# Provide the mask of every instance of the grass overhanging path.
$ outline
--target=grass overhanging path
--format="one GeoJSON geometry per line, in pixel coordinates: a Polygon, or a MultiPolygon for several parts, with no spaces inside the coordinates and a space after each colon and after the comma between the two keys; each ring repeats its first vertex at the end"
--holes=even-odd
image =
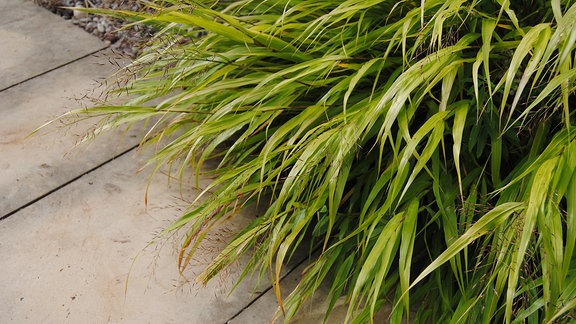
{"type": "Polygon", "coordinates": [[[347,322],[365,323],[386,302],[394,305],[390,321],[443,322],[566,322],[576,318],[576,175],[576,141],[573,127],[576,81],[576,4],[572,1],[534,1],[527,3],[472,1],[303,0],[283,1],[168,1],[147,2],[150,13],[94,10],[152,26],[160,30],[144,53],[127,69],[118,92],[131,96],[122,105],[101,105],[74,113],[99,117],[101,129],[157,118],[142,142],[158,146],[151,164],[155,169],[168,163],[177,176],[190,169],[200,172],[203,162],[218,159],[217,180],[200,196],[208,199],[187,211],[164,232],[183,231],[187,234],[180,252],[180,267],[184,269],[210,228],[229,219],[248,204],[259,203],[265,209],[254,222],[242,230],[197,279],[204,283],[246,253],[252,256],[244,275],[254,271],[278,284],[282,266],[299,247],[321,251],[306,270],[298,286],[287,296],[274,284],[281,311],[288,321],[324,280],[330,281],[329,309],[344,295],[348,306],[347,322]],[[159,104],[146,104],[156,98],[159,104]]]}

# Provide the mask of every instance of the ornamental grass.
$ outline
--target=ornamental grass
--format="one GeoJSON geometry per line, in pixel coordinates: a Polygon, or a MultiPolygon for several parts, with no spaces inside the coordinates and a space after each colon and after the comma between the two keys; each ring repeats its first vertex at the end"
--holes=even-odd
{"type": "Polygon", "coordinates": [[[199,175],[205,162],[217,160],[216,179],[165,233],[179,230],[187,233],[181,246],[179,266],[183,270],[211,228],[230,219],[248,205],[258,203],[263,212],[239,232],[197,278],[204,283],[245,254],[251,258],[242,276],[255,271],[271,281],[287,323],[324,281],[330,286],[327,316],[339,297],[345,296],[348,323],[368,323],[384,303],[393,305],[390,320],[396,324],[406,320],[425,323],[567,322],[576,320],[576,129],[571,127],[576,103],[576,5],[574,1],[352,0],[250,0],[228,1],[158,0],[147,3],[147,12],[105,11],[111,14],[154,26],[160,30],[140,57],[125,70],[116,92],[128,95],[122,105],[102,104],[75,112],[82,116],[99,117],[102,130],[147,119],[151,126],[141,142],[158,145],[150,164],[157,168],[169,164],[173,173],[182,176],[191,168],[199,175]],[[278,284],[282,268],[298,249],[315,251],[297,287],[285,298],[278,284]]]}

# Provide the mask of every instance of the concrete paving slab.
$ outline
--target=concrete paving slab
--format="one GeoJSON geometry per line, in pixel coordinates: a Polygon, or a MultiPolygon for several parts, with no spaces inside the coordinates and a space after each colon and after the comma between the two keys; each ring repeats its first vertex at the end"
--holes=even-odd
{"type": "Polygon", "coordinates": [[[57,124],[31,137],[27,138],[35,129],[50,120],[72,109],[80,108],[87,103],[75,99],[91,93],[98,86],[97,78],[107,78],[117,68],[109,62],[106,50],[98,56],[90,56],[4,91],[0,92],[0,112],[3,116],[0,120],[0,218],[41,196],[137,144],[139,140],[136,135],[139,130],[133,129],[124,136],[121,129],[102,136],[84,146],[74,149],[75,144],[87,133],[96,121],[95,119],[64,128],[57,124]]]}
{"type": "Polygon", "coordinates": [[[144,204],[145,190],[149,176],[147,172],[137,173],[143,157],[128,153],[0,222],[0,323],[224,323],[256,297],[254,290],[255,281],[249,280],[243,283],[228,297],[228,292],[238,275],[240,268],[232,268],[204,288],[191,284],[195,275],[223,246],[230,231],[236,231],[254,216],[239,216],[222,228],[217,229],[200,251],[198,256],[183,276],[178,275],[176,251],[182,237],[166,238],[145,251],[141,250],[164,226],[181,215],[187,200],[197,195],[195,191],[185,191],[181,197],[178,185],[168,186],[164,175],[158,175],[152,179],[149,189],[148,208],[144,204]],[[130,271],[130,278],[125,292],[126,277],[130,271]]]}
{"type": "Polygon", "coordinates": [[[3,43],[0,47],[0,90],[14,85],[51,70],[55,68],[105,48],[107,45],[96,37],[87,33],[78,27],[50,12],[33,4],[31,0],[0,0],[0,39],[3,43]]]}

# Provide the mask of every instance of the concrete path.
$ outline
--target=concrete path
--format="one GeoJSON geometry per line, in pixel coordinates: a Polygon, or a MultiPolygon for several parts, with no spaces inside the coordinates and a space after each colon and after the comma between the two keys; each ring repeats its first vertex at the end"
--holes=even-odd
{"type": "MultiPolygon", "coordinates": [[[[181,238],[177,235],[157,242],[144,249],[160,230],[179,216],[195,194],[191,189],[182,193],[161,174],[154,176],[150,183],[147,207],[144,202],[146,186],[150,176],[148,171],[138,172],[148,153],[137,153],[138,130],[134,129],[124,136],[118,131],[98,138],[86,147],[73,147],[94,126],[88,122],[66,128],[50,127],[29,138],[30,133],[47,121],[86,102],[74,100],[90,93],[102,78],[109,76],[114,70],[106,44],[59,17],[35,5],[29,0],[0,0],[0,172],[0,323],[269,323],[277,308],[274,295],[267,284],[257,288],[254,279],[245,280],[230,296],[229,292],[242,267],[230,269],[206,288],[192,284],[195,275],[221,248],[222,234],[240,227],[253,217],[249,212],[214,234],[213,245],[204,248],[184,276],[178,275],[176,251],[181,238]]],[[[321,322],[323,298],[320,293],[306,313],[294,322],[307,323],[321,322]]],[[[295,284],[302,269],[296,261],[293,272],[289,266],[283,284],[287,288],[295,284]]],[[[205,186],[212,179],[206,178],[201,181],[205,186]]]]}

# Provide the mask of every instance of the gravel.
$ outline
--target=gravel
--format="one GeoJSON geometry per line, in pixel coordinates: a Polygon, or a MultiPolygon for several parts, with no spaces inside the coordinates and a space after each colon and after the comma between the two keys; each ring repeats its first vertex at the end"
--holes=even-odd
{"type": "Polygon", "coordinates": [[[38,5],[47,9],[54,13],[59,15],[75,24],[110,44],[112,49],[115,51],[128,56],[134,58],[138,55],[142,47],[150,37],[154,34],[154,30],[148,26],[138,24],[124,28],[129,22],[121,19],[104,16],[84,13],[80,11],[68,9],[64,7],[91,8],[114,9],[137,11],[144,10],[143,6],[136,0],[84,0],[80,1],[74,0],[34,0],[38,5]]]}

